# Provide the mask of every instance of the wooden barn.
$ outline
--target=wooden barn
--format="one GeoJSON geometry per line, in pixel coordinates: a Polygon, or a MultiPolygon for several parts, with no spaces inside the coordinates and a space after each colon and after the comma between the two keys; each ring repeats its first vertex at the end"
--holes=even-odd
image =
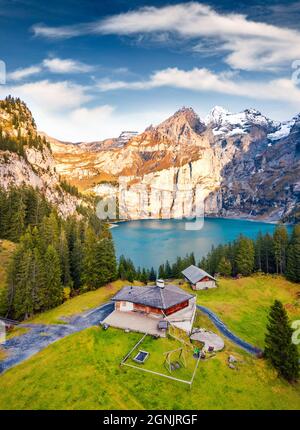
{"type": "Polygon", "coordinates": [[[182,273],[184,277],[190,284],[193,290],[200,290],[204,289],[215,288],[217,287],[215,278],[203,270],[193,265],[189,266],[189,267],[182,271],[182,273]]]}

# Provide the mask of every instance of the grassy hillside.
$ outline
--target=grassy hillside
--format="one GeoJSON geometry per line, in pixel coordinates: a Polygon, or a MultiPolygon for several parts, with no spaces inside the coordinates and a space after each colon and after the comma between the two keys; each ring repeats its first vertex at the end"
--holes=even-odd
{"type": "MultiPolygon", "coordinates": [[[[288,281],[282,277],[278,276],[258,275],[239,279],[220,279],[218,282],[218,288],[214,289],[197,292],[197,302],[202,305],[207,307],[216,313],[234,332],[245,340],[259,347],[263,347],[265,330],[269,308],[276,298],[281,300],[285,306],[291,320],[300,319],[300,285],[288,281]]],[[[185,288],[190,289],[186,284],[185,288]]]]}
{"type": "MultiPolygon", "coordinates": [[[[55,308],[40,314],[34,317],[29,321],[32,323],[43,323],[47,324],[56,323],[62,323],[64,317],[69,317],[80,313],[90,309],[94,308],[107,301],[109,301],[112,296],[125,285],[128,285],[128,282],[124,281],[118,280],[96,290],[88,292],[72,298],[61,305],[55,308]]],[[[135,285],[140,285],[140,283],[136,282],[135,285]]]]}
{"type": "MultiPolygon", "coordinates": [[[[262,359],[257,359],[225,340],[225,350],[208,360],[200,362],[192,390],[187,385],[152,375],[133,369],[119,366],[121,360],[142,335],[109,328],[108,332],[95,327],[70,336],[55,343],[26,361],[0,376],[0,409],[127,409],[157,409],[300,409],[300,384],[292,385],[278,378],[275,371],[262,359]],[[229,369],[227,363],[228,354],[232,354],[239,359],[238,370],[229,369]]],[[[284,302],[291,318],[295,319],[300,316],[297,294],[300,287],[279,277],[258,276],[234,280],[224,279],[220,280],[218,289],[198,292],[198,302],[216,311],[232,330],[245,339],[259,346],[263,345],[266,317],[270,305],[276,297],[284,302]]],[[[35,318],[34,322],[57,322],[64,316],[69,316],[96,306],[110,298],[125,282],[118,281],[110,285],[74,298],[57,308],[35,318]]],[[[173,348],[168,339],[153,340],[148,337],[146,343],[140,347],[152,352],[147,366],[163,373],[163,352],[173,348]]],[[[217,331],[205,315],[199,315],[196,325],[217,331]]]]}
{"type": "MultiPolygon", "coordinates": [[[[54,344],[17,367],[10,370],[1,376],[0,409],[112,409],[156,409],[214,409],[300,409],[300,397],[299,386],[293,386],[277,378],[276,374],[265,362],[254,358],[227,343],[226,350],[209,360],[200,363],[192,390],[187,385],[142,372],[134,369],[119,366],[120,361],[142,335],[125,332],[110,328],[107,332],[97,328],[92,328],[68,337],[54,344]],[[231,352],[241,360],[238,371],[229,369],[226,362],[227,356],[231,352]]],[[[155,340],[158,351],[165,340],[155,340]]]]}
{"type": "Polygon", "coordinates": [[[5,240],[1,240],[0,243],[0,291],[5,287],[6,277],[6,270],[16,246],[15,244],[9,241],[5,240]]]}

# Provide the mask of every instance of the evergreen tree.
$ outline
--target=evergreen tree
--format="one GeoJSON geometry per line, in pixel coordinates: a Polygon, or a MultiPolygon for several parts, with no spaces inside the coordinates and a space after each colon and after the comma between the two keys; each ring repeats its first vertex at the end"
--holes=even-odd
{"type": "Polygon", "coordinates": [[[145,268],[142,269],[142,270],[140,279],[142,283],[143,282],[146,285],[148,281],[148,277],[147,272],[145,268]]]}
{"type": "Polygon", "coordinates": [[[240,236],[236,243],[236,251],[235,260],[236,268],[237,272],[242,274],[242,275],[246,276],[250,275],[253,271],[254,267],[254,246],[252,241],[244,236],[240,236]]]}
{"type": "Polygon", "coordinates": [[[164,272],[165,274],[165,278],[167,278],[167,279],[172,277],[172,271],[169,261],[167,260],[165,264],[164,272]]]}
{"type": "Polygon", "coordinates": [[[65,232],[63,229],[60,231],[59,242],[59,255],[60,259],[61,277],[61,281],[64,286],[69,287],[67,286],[72,287],[72,281],[70,271],[70,261],[69,250],[65,232]]]}
{"type": "Polygon", "coordinates": [[[95,254],[96,262],[96,266],[97,278],[98,286],[101,286],[116,279],[117,277],[117,267],[115,255],[114,247],[113,243],[111,239],[105,237],[105,238],[98,240],[96,244],[95,254]]]}
{"type": "Polygon", "coordinates": [[[294,282],[300,282],[300,226],[299,224],[294,227],[290,243],[288,247],[287,254],[287,267],[286,274],[288,279],[294,282]]]}
{"type": "Polygon", "coordinates": [[[261,271],[262,271],[262,257],[263,241],[263,237],[261,232],[259,232],[254,245],[255,251],[255,266],[256,270],[261,271]]]}
{"type": "Polygon", "coordinates": [[[192,252],[189,257],[190,263],[190,265],[196,265],[196,262],[195,257],[193,252],[192,252]]]}
{"type": "Polygon", "coordinates": [[[69,262],[69,268],[70,274],[73,290],[78,291],[82,284],[82,269],[83,249],[83,245],[81,239],[80,227],[80,223],[77,223],[75,218],[71,217],[66,224],[66,232],[68,252],[69,262]]]}
{"type": "Polygon", "coordinates": [[[274,246],[273,241],[273,237],[268,233],[263,236],[263,241],[261,246],[262,258],[262,271],[266,273],[273,273],[275,270],[274,246]]]}
{"type": "Polygon", "coordinates": [[[165,279],[167,277],[165,273],[165,267],[162,263],[159,267],[158,272],[158,278],[163,279],[165,279]]]}
{"type": "Polygon", "coordinates": [[[150,272],[149,276],[149,280],[152,282],[155,282],[157,277],[156,273],[153,267],[152,266],[150,272]]]}
{"type": "Polygon", "coordinates": [[[221,275],[226,276],[230,276],[232,272],[232,268],[230,260],[225,257],[222,257],[218,265],[218,269],[217,270],[221,275]]]}
{"type": "Polygon", "coordinates": [[[45,309],[49,309],[53,307],[57,306],[63,302],[63,288],[61,282],[61,275],[60,262],[58,254],[56,250],[53,245],[49,245],[46,252],[45,257],[45,265],[47,269],[47,275],[45,284],[44,299],[44,303],[45,309]]]}
{"type": "Polygon", "coordinates": [[[275,260],[276,266],[276,270],[277,274],[281,273],[282,275],[285,270],[286,264],[286,254],[288,243],[288,235],[287,231],[285,227],[281,225],[277,225],[273,235],[274,251],[275,260]]]}
{"type": "Polygon", "coordinates": [[[141,278],[141,269],[139,266],[136,272],[136,280],[139,280],[140,282],[141,278]]]}
{"type": "Polygon", "coordinates": [[[280,375],[289,381],[297,380],[299,372],[299,357],[297,347],[292,342],[292,334],[293,332],[290,326],[287,314],[281,302],[276,299],[274,303],[271,307],[268,320],[267,331],[265,339],[265,356],[277,370],[280,375]]]}
{"type": "Polygon", "coordinates": [[[20,236],[24,233],[25,229],[25,206],[22,194],[17,189],[13,189],[9,197],[10,202],[9,203],[9,211],[8,215],[9,219],[9,223],[7,233],[7,238],[13,242],[17,242],[20,238],[20,236]]]}
{"type": "Polygon", "coordinates": [[[128,271],[127,272],[127,279],[129,283],[133,283],[134,281],[134,273],[130,270],[128,271]]]}
{"type": "Polygon", "coordinates": [[[86,231],[84,246],[83,272],[82,278],[83,282],[86,286],[94,289],[99,286],[97,276],[98,278],[98,274],[96,268],[96,236],[92,228],[89,227],[86,231]]]}
{"type": "Polygon", "coordinates": [[[22,256],[19,261],[19,266],[15,272],[16,278],[13,280],[14,286],[13,314],[16,319],[26,319],[34,313],[34,304],[32,298],[32,291],[33,289],[31,272],[32,266],[32,249],[23,249],[22,256]]]}

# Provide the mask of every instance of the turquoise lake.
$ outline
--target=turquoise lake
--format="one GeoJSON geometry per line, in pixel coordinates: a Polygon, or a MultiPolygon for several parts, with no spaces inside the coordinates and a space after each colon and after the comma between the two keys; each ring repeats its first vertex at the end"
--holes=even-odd
{"type": "Polygon", "coordinates": [[[202,230],[189,231],[185,229],[186,220],[144,220],[124,222],[120,223],[115,227],[111,229],[115,244],[117,256],[124,255],[131,258],[135,265],[149,268],[152,266],[156,268],[167,260],[173,263],[177,256],[183,256],[187,253],[194,252],[197,261],[211,250],[212,245],[216,245],[234,240],[242,233],[250,238],[255,238],[259,232],[266,233],[273,233],[276,225],[261,222],[231,219],[211,218],[206,218],[202,230]]]}

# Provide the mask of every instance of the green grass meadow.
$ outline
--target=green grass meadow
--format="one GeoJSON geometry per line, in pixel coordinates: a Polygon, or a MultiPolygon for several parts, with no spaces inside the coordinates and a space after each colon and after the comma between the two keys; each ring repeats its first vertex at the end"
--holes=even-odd
{"type": "MultiPolygon", "coordinates": [[[[265,360],[255,358],[226,340],[224,350],[213,357],[200,362],[192,388],[188,385],[125,366],[120,366],[120,362],[142,336],[137,333],[129,333],[111,328],[105,331],[99,327],[93,327],[65,338],[52,344],[44,350],[0,376],[0,409],[196,409],[300,409],[300,384],[290,384],[279,378],[276,373],[265,360]],[[227,361],[229,354],[233,354],[239,360],[236,369],[229,369],[227,361]]],[[[282,300],[291,319],[300,319],[298,292],[300,287],[279,277],[265,276],[257,276],[236,280],[220,279],[218,289],[197,292],[198,302],[214,310],[236,334],[255,345],[262,347],[268,310],[275,298],[282,300]]],[[[124,284],[120,282],[115,284],[75,298],[55,309],[35,318],[35,322],[55,322],[64,316],[68,316],[98,305],[109,298],[113,292],[124,284]]],[[[164,352],[178,347],[178,342],[169,338],[155,340],[148,336],[138,348],[150,352],[150,357],[143,366],[151,370],[168,374],[164,366],[164,352]]],[[[172,371],[172,376],[180,378],[191,375],[194,360],[190,354],[188,368],[172,371]]],[[[208,318],[201,313],[197,316],[195,325],[217,331],[208,318]]],[[[132,363],[133,353],[128,362],[132,363]]]]}

